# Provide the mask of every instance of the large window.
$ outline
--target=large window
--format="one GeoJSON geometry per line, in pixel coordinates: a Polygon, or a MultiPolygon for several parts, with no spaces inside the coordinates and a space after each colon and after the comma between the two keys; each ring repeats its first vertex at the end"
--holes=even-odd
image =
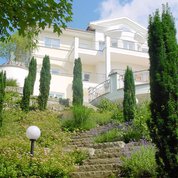
{"type": "Polygon", "coordinates": [[[83,81],[89,81],[90,79],[90,74],[88,73],[83,73],[83,81]]]}
{"type": "Polygon", "coordinates": [[[45,47],[54,48],[59,48],[60,46],[60,40],[58,39],[51,38],[45,37],[45,47]]]}
{"type": "Polygon", "coordinates": [[[111,47],[118,47],[118,40],[116,39],[111,39],[111,47]]]}
{"type": "Polygon", "coordinates": [[[129,41],[123,40],[123,47],[124,49],[135,50],[135,43],[131,41],[129,41]]]}

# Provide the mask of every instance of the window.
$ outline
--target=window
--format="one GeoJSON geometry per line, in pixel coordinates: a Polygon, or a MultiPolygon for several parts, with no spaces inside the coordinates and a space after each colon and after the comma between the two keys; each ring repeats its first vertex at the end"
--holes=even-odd
{"type": "Polygon", "coordinates": [[[54,98],[64,98],[64,93],[56,92],[50,92],[49,95],[49,97],[54,98]]]}
{"type": "Polygon", "coordinates": [[[45,47],[54,48],[59,48],[60,46],[60,40],[58,39],[51,38],[45,37],[45,47]]]}
{"type": "Polygon", "coordinates": [[[51,74],[54,75],[59,75],[60,74],[60,70],[58,69],[52,68],[51,70],[51,74]]]}
{"type": "Polygon", "coordinates": [[[90,74],[86,73],[83,75],[83,81],[89,81],[90,79],[90,74]]]}
{"type": "Polygon", "coordinates": [[[118,40],[116,39],[111,39],[111,47],[118,47],[118,40]]]}
{"type": "Polygon", "coordinates": [[[125,41],[124,39],[123,43],[123,47],[124,49],[135,50],[135,43],[131,41],[125,41]]]}
{"type": "Polygon", "coordinates": [[[105,42],[103,41],[99,41],[99,50],[103,50],[105,47],[105,42]]]}

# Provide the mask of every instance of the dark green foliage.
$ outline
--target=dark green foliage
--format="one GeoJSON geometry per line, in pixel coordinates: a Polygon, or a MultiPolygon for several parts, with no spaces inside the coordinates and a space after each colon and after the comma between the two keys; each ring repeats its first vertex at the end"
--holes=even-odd
{"type": "Polygon", "coordinates": [[[3,117],[3,107],[5,95],[6,80],[6,73],[2,71],[1,73],[0,71],[0,127],[2,127],[3,117]]]}
{"type": "Polygon", "coordinates": [[[149,127],[151,135],[152,140],[156,145],[158,149],[156,156],[156,160],[159,167],[158,171],[159,173],[159,177],[164,177],[168,178],[177,177],[178,163],[177,155],[178,155],[178,95],[178,53],[176,37],[176,31],[173,18],[171,13],[167,5],[163,7],[163,12],[161,17],[160,17],[158,9],[153,16],[150,16],[149,23],[149,36],[148,40],[150,60],[150,75],[151,105],[150,103],[151,111],[151,120],[149,123],[149,127]]]}
{"type": "Polygon", "coordinates": [[[29,65],[29,72],[27,77],[25,78],[23,90],[23,95],[21,103],[21,108],[22,110],[27,112],[29,111],[30,103],[30,95],[33,94],[34,82],[35,84],[36,76],[36,59],[32,58],[29,65]]]}
{"type": "Polygon", "coordinates": [[[27,77],[26,77],[24,82],[23,93],[21,104],[21,109],[26,112],[30,111],[29,110],[30,100],[31,84],[31,80],[27,77]]]}
{"type": "Polygon", "coordinates": [[[79,58],[77,59],[75,59],[75,61],[73,73],[73,83],[72,87],[73,91],[73,105],[83,105],[83,89],[82,74],[82,68],[81,59],[79,58]]]}
{"type": "Polygon", "coordinates": [[[20,35],[27,36],[30,38],[34,36],[39,34],[40,30],[44,30],[45,27],[53,27],[53,31],[58,33],[59,35],[61,32],[62,28],[66,28],[66,23],[70,22],[72,19],[72,0],[57,0],[59,1],[52,0],[44,1],[38,0],[32,1],[20,0],[1,0],[0,3],[0,25],[1,29],[0,34],[0,40],[4,40],[8,37],[18,29],[20,35]]]}
{"type": "Polygon", "coordinates": [[[40,93],[38,97],[38,101],[39,109],[41,110],[45,110],[47,106],[47,104],[50,88],[51,75],[50,72],[50,63],[49,56],[45,56],[43,59],[42,70],[41,68],[40,79],[40,89],[39,87],[40,93]]]}
{"type": "Polygon", "coordinates": [[[31,89],[30,94],[33,94],[34,86],[36,78],[37,65],[36,60],[33,56],[29,64],[29,72],[28,76],[31,81],[31,89]]]}
{"type": "Polygon", "coordinates": [[[127,65],[127,68],[125,72],[124,79],[124,93],[123,108],[123,112],[124,120],[127,121],[133,120],[135,115],[136,102],[135,93],[135,87],[133,74],[132,69],[130,69],[127,65]]]}

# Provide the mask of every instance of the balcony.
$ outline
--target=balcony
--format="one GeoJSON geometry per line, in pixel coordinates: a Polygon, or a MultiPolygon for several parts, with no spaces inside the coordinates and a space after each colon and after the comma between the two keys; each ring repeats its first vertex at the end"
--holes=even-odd
{"type": "MultiPolygon", "coordinates": [[[[122,49],[131,51],[135,51],[144,53],[148,53],[148,46],[145,44],[131,41],[121,40],[111,39],[110,43],[110,47],[113,48],[118,49],[122,49]]],[[[84,49],[93,50],[102,51],[104,50],[106,46],[105,41],[90,41],[79,39],[79,48],[84,49]]]]}
{"type": "MultiPolygon", "coordinates": [[[[100,84],[93,88],[89,88],[88,90],[89,96],[89,102],[94,105],[97,105],[99,101],[103,98],[106,98],[112,101],[121,100],[123,99],[124,93],[123,89],[124,87],[124,71],[120,70],[113,70],[114,73],[110,75],[110,79],[100,84]],[[118,72],[120,73],[117,73],[118,72]]],[[[149,94],[149,72],[148,70],[145,70],[141,71],[136,71],[133,73],[134,75],[135,84],[136,94],[141,96],[149,94]]]]}

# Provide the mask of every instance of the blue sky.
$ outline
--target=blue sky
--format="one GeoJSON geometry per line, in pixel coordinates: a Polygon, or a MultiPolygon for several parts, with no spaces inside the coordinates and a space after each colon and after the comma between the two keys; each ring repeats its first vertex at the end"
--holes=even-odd
{"type": "Polygon", "coordinates": [[[149,14],[152,14],[157,9],[162,9],[162,4],[164,4],[168,2],[172,12],[175,19],[177,30],[178,28],[178,0],[73,0],[73,22],[71,22],[68,26],[73,28],[82,29],[86,29],[89,23],[89,22],[98,20],[102,19],[117,18],[125,16],[126,17],[130,18],[140,24],[146,28],[147,28],[148,24],[148,18],[149,14]]]}
{"type": "Polygon", "coordinates": [[[73,5],[73,20],[68,26],[73,28],[82,29],[86,29],[88,24],[90,21],[94,21],[99,19],[99,11],[96,9],[98,8],[101,1],[102,0],[74,0],[73,5]]]}
{"type": "MultiPolygon", "coordinates": [[[[72,22],[68,24],[68,27],[79,29],[86,29],[89,23],[90,22],[95,21],[101,19],[101,6],[104,1],[105,0],[73,0],[73,20],[72,22]]],[[[118,0],[118,2],[122,5],[126,4],[132,1],[133,0],[118,0]]]]}

